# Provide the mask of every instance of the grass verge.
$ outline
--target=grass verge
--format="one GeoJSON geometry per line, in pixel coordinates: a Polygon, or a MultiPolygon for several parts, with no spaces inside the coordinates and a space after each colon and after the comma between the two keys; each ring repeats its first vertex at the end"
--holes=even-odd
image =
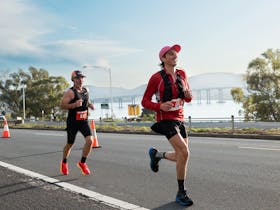
{"type": "MultiPolygon", "coordinates": [[[[253,135],[279,135],[280,137],[280,128],[266,129],[249,128],[237,129],[233,130],[230,128],[193,128],[188,132],[191,134],[225,134],[223,135],[230,134],[240,134],[244,135],[248,134],[253,135]]],[[[151,134],[153,133],[150,128],[149,126],[128,126],[130,125],[123,126],[119,126],[112,124],[110,125],[96,125],[96,130],[97,132],[101,132],[132,133],[136,133],[151,134]]],[[[10,126],[11,128],[15,128],[36,129],[46,129],[63,130],[65,129],[65,125],[51,125],[28,123],[23,124],[11,125],[10,126]]]]}

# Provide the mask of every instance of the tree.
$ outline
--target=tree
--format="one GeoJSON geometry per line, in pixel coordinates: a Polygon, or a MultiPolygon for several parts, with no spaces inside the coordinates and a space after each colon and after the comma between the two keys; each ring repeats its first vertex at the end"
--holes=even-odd
{"type": "Polygon", "coordinates": [[[280,121],[280,88],[279,90],[280,82],[280,49],[275,50],[269,49],[261,55],[263,57],[259,57],[251,61],[248,66],[245,76],[245,80],[247,84],[247,88],[248,94],[245,95],[241,88],[234,88],[231,90],[231,94],[235,102],[243,104],[245,119],[250,120],[250,119],[266,121],[280,121]]]}
{"type": "Polygon", "coordinates": [[[41,69],[37,69],[33,67],[29,67],[29,72],[25,72],[20,69],[17,73],[13,73],[9,74],[9,78],[5,81],[0,80],[0,90],[2,93],[0,97],[1,101],[8,105],[8,107],[13,113],[12,117],[18,116],[22,116],[23,110],[22,111],[23,103],[23,87],[25,92],[26,116],[31,117],[29,116],[41,117],[44,113],[47,116],[49,116],[57,111],[64,91],[69,85],[65,78],[60,76],[58,77],[50,76],[47,70],[41,69]]]}
{"type": "Polygon", "coordinates": [[[23,85],[22,80],[22,78],[24,74],[24,72],[20,69],[17,73],[13,73],[8,75],[6,74],[1,77],[6,78],[5,82],[2,78],[0,81],[0,89],[1,93],[0,97],[1,103],[3,103],[6,108],[10,110],[16,115],[21,112],[20,110],[21,104],[22,98],[21,100],[22,94],[21,89],[23,85]]]}

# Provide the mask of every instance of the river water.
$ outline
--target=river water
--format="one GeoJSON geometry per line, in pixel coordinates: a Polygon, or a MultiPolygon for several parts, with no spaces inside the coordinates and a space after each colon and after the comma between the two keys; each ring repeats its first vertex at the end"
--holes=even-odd
{"type": "MultiPolygon", "coordinates": [[[[189,115],[193,118],[229,118],[233,115],[236,117],[243,117],[243,115],[239,115],[239,110],[242,110],[242,105],[233,102],[232,100],[224,101],[224,103],[219,103],[216,101],[211,101],[209,105],[207,102],[202,100],[200,104],[195,99],[190,103],[185,103],[184,107],[185,113],[185,118],[188,118],[189,115]]],[[[128,112],[128,108],[129,102],[123,102],[121,107],[119,103],[113,103],[113,112],[114,116],[118,119],[122,119],[126,117],[129,118],[128,112]]],[[[103,118],[111,117],[111,108],[107,109],[101,109],[101,103],[95,103],[95,110],[90,112],[90,118],[96,119],[103,118]]],[[[142,111],[141,101],[136,99],[135,104],[139,104],[142,111]]]]}

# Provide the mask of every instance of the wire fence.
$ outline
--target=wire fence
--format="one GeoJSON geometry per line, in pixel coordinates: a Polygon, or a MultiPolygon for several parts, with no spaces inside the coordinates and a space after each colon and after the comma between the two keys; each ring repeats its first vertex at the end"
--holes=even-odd
{"type": "MultiPolygon", "coordinates": [[[[196,128],[223,128],[230,129],[233,131],[236,129],[244,129],[248,128],[248,129],[252,128],[259,129],[280,129],[280,122],[270,121],[271,122],[257,121],[247,121],[241,117],[234,117],[233,115],[229,117],[217,118],[193,118],[190,116],[185,119],[186,124],[189,130],[196,128]]],[[[99,120],[95,120],[95,124],[100,126],[105,125],[129,126],[151,126],[154,122],[132,121],[132,122],[122,120],[111,122],[102,121],[98,119],[99,120]]],[[[66,126],[66,121],[27,121],[26,119],[25,123],[30,124],[39,125],[37,124],[49,125],[66,126]]],[[[20,122],[14,121],[8,121],[9,124],[20,124],[20,122]]],[[[1,120],[0,121],[0,126],[3,127],[1,120]]]]}

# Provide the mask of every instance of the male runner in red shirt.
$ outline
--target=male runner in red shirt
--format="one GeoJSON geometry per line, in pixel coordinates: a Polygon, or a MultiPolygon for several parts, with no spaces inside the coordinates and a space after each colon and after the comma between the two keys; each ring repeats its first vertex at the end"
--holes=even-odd
{"type": "Polygon", "coordinates": [[[156,118],[157,122],[151,127],[152,130],[165,136],[173,147],[174,151],[161,152],[152,147],[149,149],[150,165],[152,171],[157,172],[159,167],[158,164],[161,159],[165,159],[176,162],[176,167],[178,186],[178,192],[176,196],[176,202],[184,206],[189,206],[193,204],[193,201],[189,198],[185,189],[185,182],[187,171],[187,166],[190,154],[188,144],[188,138],[184,121],[184,114],[183,112],[184,102],[190,102],[192,99],[191,91],[184,70],[176,68],[177,62],[177,55],[181,49],[181,45],[175,45],[163,47],[159,53],[159,57],[161,62],[160,67],[161,65],[162,70],[153,74],[149,81],[142,100],[142,106],[156,112],[156,118]],[[152,101],[152,98],[155,93],[157,101],[152,101]]]}

